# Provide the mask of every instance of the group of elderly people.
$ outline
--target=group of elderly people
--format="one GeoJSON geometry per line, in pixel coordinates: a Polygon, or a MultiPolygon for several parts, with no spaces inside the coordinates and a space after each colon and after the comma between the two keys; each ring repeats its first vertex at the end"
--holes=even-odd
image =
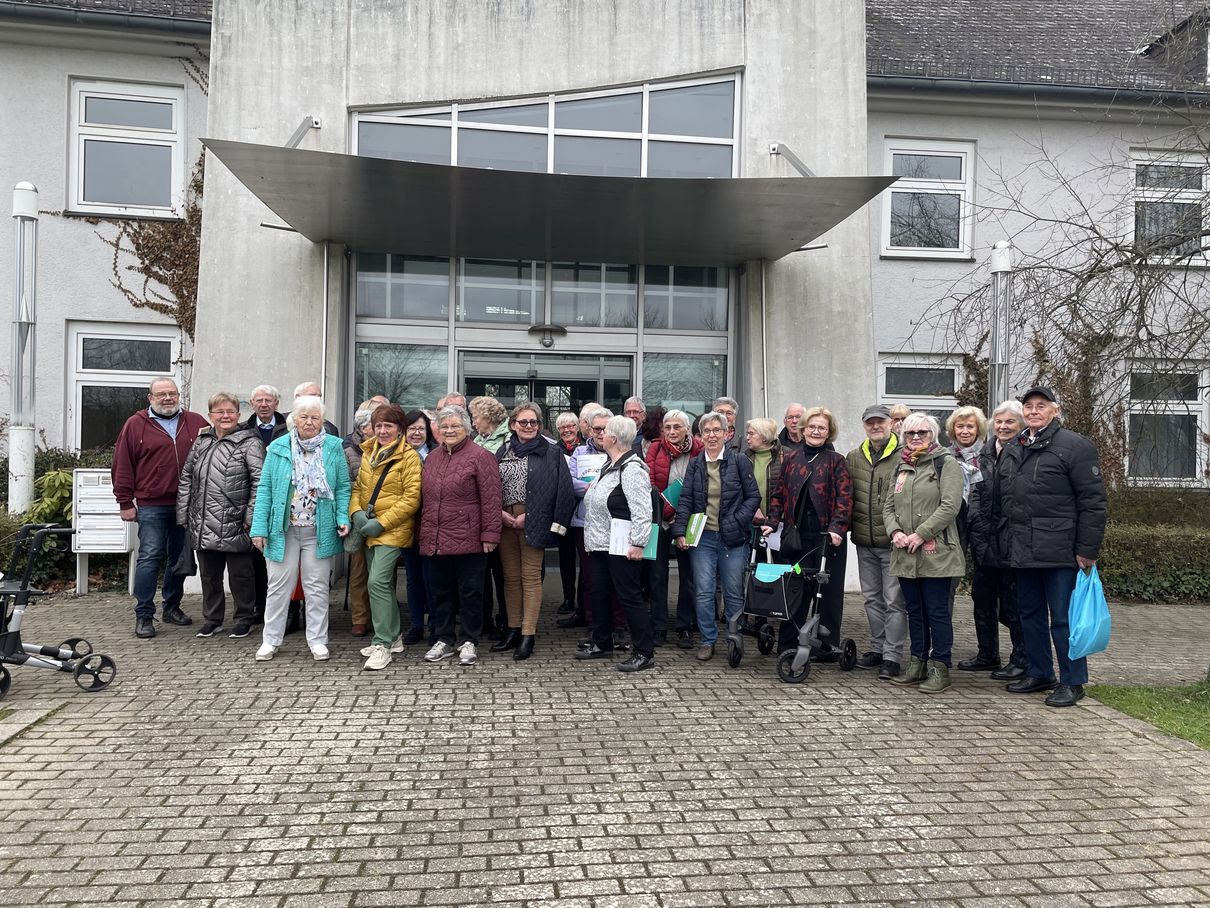
{"type": "MultiPolygon", "coordinates": [[[[557,439],[545,436],[540,405],[524,402],[508,413],[495,398],[446,395],[433,416],[373,398],[359,407],[352,435],[338,438],[317,395],[299,395],[281,432],[238,422],[239,400],[228,393],[210,399],[211,426],[202,431],[184,463],[177,512],[197,553],[206,622],[198,636],[212,636],[224,620],[223,571],[229,573],[238,637],[255,621],[254,551],[262,553],[268,571],[259,661],[271,660],[283,644],[290,603],[302,597],[308,646],[316,660],[328,659],[328,590],[333,558],[349,552],[353,633],[373,636],[362,652],[367,670],[381,670],[429,629],[426,661],[475,665],[485,622],[496,630],[493,649],[521,662],[533,655],[540,613],[546,548],[557,547],[563,576],[560,626],[591,629],[576,651],[578,660],[609,659],[628,646],[620,671],[645,671],[668,638],[670,564],[678,565],[679,588],[674,611],[676,643],[706,662],[716,652],[719,590],[724,623],[737,622],[743,609],[745,570],[757,545],[782,561],[817,564],[825,552],[834,581],[822,590],[820,661],[834,661],[840,636],[846,534],[854,542],[872,644],[857,662],[890,682],[935,694],[950,687],[953,592],[971,557],[977,653],[958,668],[989,672],[1015,692],[1052,691],[1049,705],[1071,705],[1081,697],[1087,667],[1066,657],[1066,603],[1078,569],[1094,563],[1104,523],[1104,495],[1091,442],[1059,426],[1055,392],[1042,386],[996,408],[989,422],[975,406],[958,408],[946,421],[947,446],[935,416],[872,406],[863,413],[864,442],[846,456],[834,450],[839,425],[829,409],[790,404],[782,428],[766,417],[749,420],[740,439],[735,401],[723,397],[696,422],[682,410],[647,409],[634,397],[620,416],[594,403],[555,419],[557,439]],[[395,577],[401,559],[406,571],[410,628],[403,629],[395,577]],[[1013,647],[1006,664],[999,656],[999,624],[1007,627],[1013,647]],[[1051,639],[1060,665],[1061,684],[1054,680],[1051,639]]],[[[778,649],[793,648],[808,602],[779,630],[778,649]]]]}

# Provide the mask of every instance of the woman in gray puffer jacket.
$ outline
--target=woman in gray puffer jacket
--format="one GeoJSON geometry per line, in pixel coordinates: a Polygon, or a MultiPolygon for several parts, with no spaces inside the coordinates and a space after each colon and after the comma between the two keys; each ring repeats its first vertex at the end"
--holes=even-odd
{"type": "Polygon", "coordinates": [[[235,614],[231,637],[246,637],[250,632],[255,617],[255,598],[252,545],[248,532],[264,459],[264,446],[255,428],[239,428],[239,400],[234,394],[219,392],[209,399],[209,415],[213,426],[202,431],[191,448],[182,471],[177,498],[177,523],[187,529],[190,546],[196,551],[203,598],[203,624],[197,637],[211,637],[221,629],[225,611],[224,570],[229,575],[235,614]]]}

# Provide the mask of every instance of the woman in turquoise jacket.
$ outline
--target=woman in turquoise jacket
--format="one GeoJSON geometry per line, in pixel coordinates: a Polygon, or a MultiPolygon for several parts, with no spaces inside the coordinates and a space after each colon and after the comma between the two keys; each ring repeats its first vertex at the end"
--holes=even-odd
{"type": "Polygon", "coordinates": [[[290,595],[300,575],[306,602],[306,638],[315,661],[328,660],[328,593],[331,558],[343,551],[342,538],[349,532],[348,510],[351,488],[341,439],[324,431],[324,407],[319,397],[298,397],[288,422],[291,431],[270,443],[266,451],[250,532],[253,544],[264,553],[268,570],[268,587],[262,645],[254,657],[259,661],[271,660],[282,644],[290,595]]]}

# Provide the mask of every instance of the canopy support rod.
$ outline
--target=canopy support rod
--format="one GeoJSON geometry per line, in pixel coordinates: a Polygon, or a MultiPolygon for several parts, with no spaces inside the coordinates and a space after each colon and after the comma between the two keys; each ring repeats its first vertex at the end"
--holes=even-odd
{"type": "Polygon", "coordinates": [[[790,148],[783,143],[777,142],[773,142],[770,146],[770,155],[782,155],[803,177],[815,177],[816,175],[790,148]]]}

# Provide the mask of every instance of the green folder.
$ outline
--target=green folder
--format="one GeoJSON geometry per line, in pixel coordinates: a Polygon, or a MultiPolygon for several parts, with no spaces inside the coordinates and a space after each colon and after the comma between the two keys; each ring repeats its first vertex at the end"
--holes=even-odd
{"type": "Polygon", "coordinates": [[[687,522],[686,531],[684,535],[686,542],[689,547],[695,547],[699,542],[706,525],[706,515],[703,511],[690,516],[687,522]]]}
{"type": "Polygon", "coordinates": [[[677,508],[683,489],[683,480],[678,479],[670,483],[661,496],[673,510],[677,508]]]}
{"type": "Polygon", "coordinates": [[[656,560],[659,535],[661,530],[657,522],[653,521],[651,525],[651,530],[649,540],[643,551],[643,560],[656,560]]]}

